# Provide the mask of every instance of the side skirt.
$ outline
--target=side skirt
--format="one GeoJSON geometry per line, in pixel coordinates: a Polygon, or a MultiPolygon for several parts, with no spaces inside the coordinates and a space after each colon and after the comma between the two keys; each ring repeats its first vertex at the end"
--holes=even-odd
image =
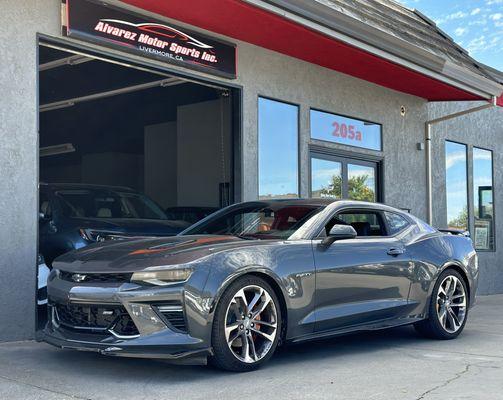
{"type": "Polygon", "coordinates": [[[370,324],[355,325],[347,328],[326,331],[316,332],[287,340],[286,343],[296,343],[339,336],[346,335],[352,333],[358,332],[382,330],[412,324],[420,321],[424,319],[419,317],[411,317],[396,319],[391,319],[376,321],[370,324]]]}

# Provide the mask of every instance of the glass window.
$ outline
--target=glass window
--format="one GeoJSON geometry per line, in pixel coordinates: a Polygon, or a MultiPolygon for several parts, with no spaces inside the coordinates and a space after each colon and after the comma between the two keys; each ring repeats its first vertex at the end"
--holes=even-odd
{"type": "Polygon", "coordinates": [[[384,212],[386,220],[388,224],[389,231],[389,235],[394,235],[400,232],[406,228],[409,224],[409,222],[403,217],[397,214],[390,212],[384,212]]]}
{"type": "Polygon", "coordinates": [[[102,189],[91,190],[83,189],[79,190],[61,190],[55,193],[60,202],[65,216],[72,218],[122,218],[145,219],[166,219],[166,215],[151,199],[144,195],[136,193],[119,192],[102,189]]]}
{"type": "Polygon", "coordinates": [[[493,196],[493,176],[492,153],[491,151],[478,148],[473,148],[473,179],[474,211],[474,236],[475,248],[479,250],[494,250],[494,219],[493,196]]]}
{"type": "Polygon", "coordinates": [[[355,119],[325,112],[315,110],[311,110],[310,114],[311,134],[311,138],[364,148],[375,150],[382,150],[381,137],[381,125],[374,123],[355,119]]]}
{"type": "Polygon", "coordinates": [[[380,214],[369,211],[355,211],[353,212],[345,212],[337,215],[335,223],[339,223],[351,225],[357,233],[357,236],[384,236],[386,235],[383,222],[380,214]]]}
{"type": "Polygon", "coordinates": [[[184,235],[212,234],[221,235],[232,235],[247,239],[287,239],[305,223],[324,208],[323,206],[307,205],[295,205],[281,203],[255,202],[253,203],[233,206],[223,210],[214,214],[206,220],[184,231],[184,235]]]}
{"type": "Polygon", "coordinates": [[[314,198],[327,198],[342,199],[342,164],[339,162],[311,157],[311,196],[314,198]]]}
{"type": "Polygon", "coordinates": [[[259,198],[263,199],[278,198],[291,198],[298,197],[299,192],[298,173],[298,115],[299,111],[297,106],[259,97],[258,112],[259,176],[259,198]]]}
{"type": "Polygon", "coordinates": [[[447,221],[448,229],[468,230],[468,211],[467,178],[467,145],[446,141],[445,146],[446,178],[447,221]]]}
{"type": "Polygon", "coordinates": [[[376,194],[375,168],[367,166],[351,164],[348,164],[348,198],[354,200],[368,201],[372,202],[376,200],[375,192],[376,194]]]}

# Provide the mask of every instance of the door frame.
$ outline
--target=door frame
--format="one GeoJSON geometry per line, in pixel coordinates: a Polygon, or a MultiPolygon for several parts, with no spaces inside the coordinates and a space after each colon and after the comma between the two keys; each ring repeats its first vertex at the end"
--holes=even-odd
{"type": "Polygon", "coordinates": [[[375,193],[376,195],[375,202],[384,202],[384,157],[378,155],[374,155],[333,149],[314,145],[309,145],[308,187],[309,197],[312,197],[312,158],[317,158],[329,161],[337,162],[341,163],[341,172],[343,177],[342,188],[342,198],[344,199],[344,193],[347,193],[347,182],[344,178],[347,174],[347,165],[351,164],[374,167],[375,173],[375,193]]]}

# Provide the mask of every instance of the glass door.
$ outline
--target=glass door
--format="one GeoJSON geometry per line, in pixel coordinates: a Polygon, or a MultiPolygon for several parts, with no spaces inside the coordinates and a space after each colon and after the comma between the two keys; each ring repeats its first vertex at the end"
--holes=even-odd
{"type": "Polygon", "coordinates": [[[310,189],[312,198],[326,198],[359,200],[372,202],[380,200],[378,180],[378,171],[379,163],[317,153],[311,153],[311,182],[310,189]]]}

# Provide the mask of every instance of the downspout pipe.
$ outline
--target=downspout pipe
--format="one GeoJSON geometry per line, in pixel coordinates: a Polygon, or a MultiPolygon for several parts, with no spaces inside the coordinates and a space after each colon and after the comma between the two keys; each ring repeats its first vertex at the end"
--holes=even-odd
{"type": "Polygon", "coordinates": [[[432,151],[431,138],[432,126],[439,123],[457,118],[466,115],[497,106],[497,97],[493,96],[489,103],[465,110],[430,120],[425,122],[425,146],[426,170],[427,216],[427,220],[430,225],[433,223],[433,203],[432,172],[432,151]]]}

